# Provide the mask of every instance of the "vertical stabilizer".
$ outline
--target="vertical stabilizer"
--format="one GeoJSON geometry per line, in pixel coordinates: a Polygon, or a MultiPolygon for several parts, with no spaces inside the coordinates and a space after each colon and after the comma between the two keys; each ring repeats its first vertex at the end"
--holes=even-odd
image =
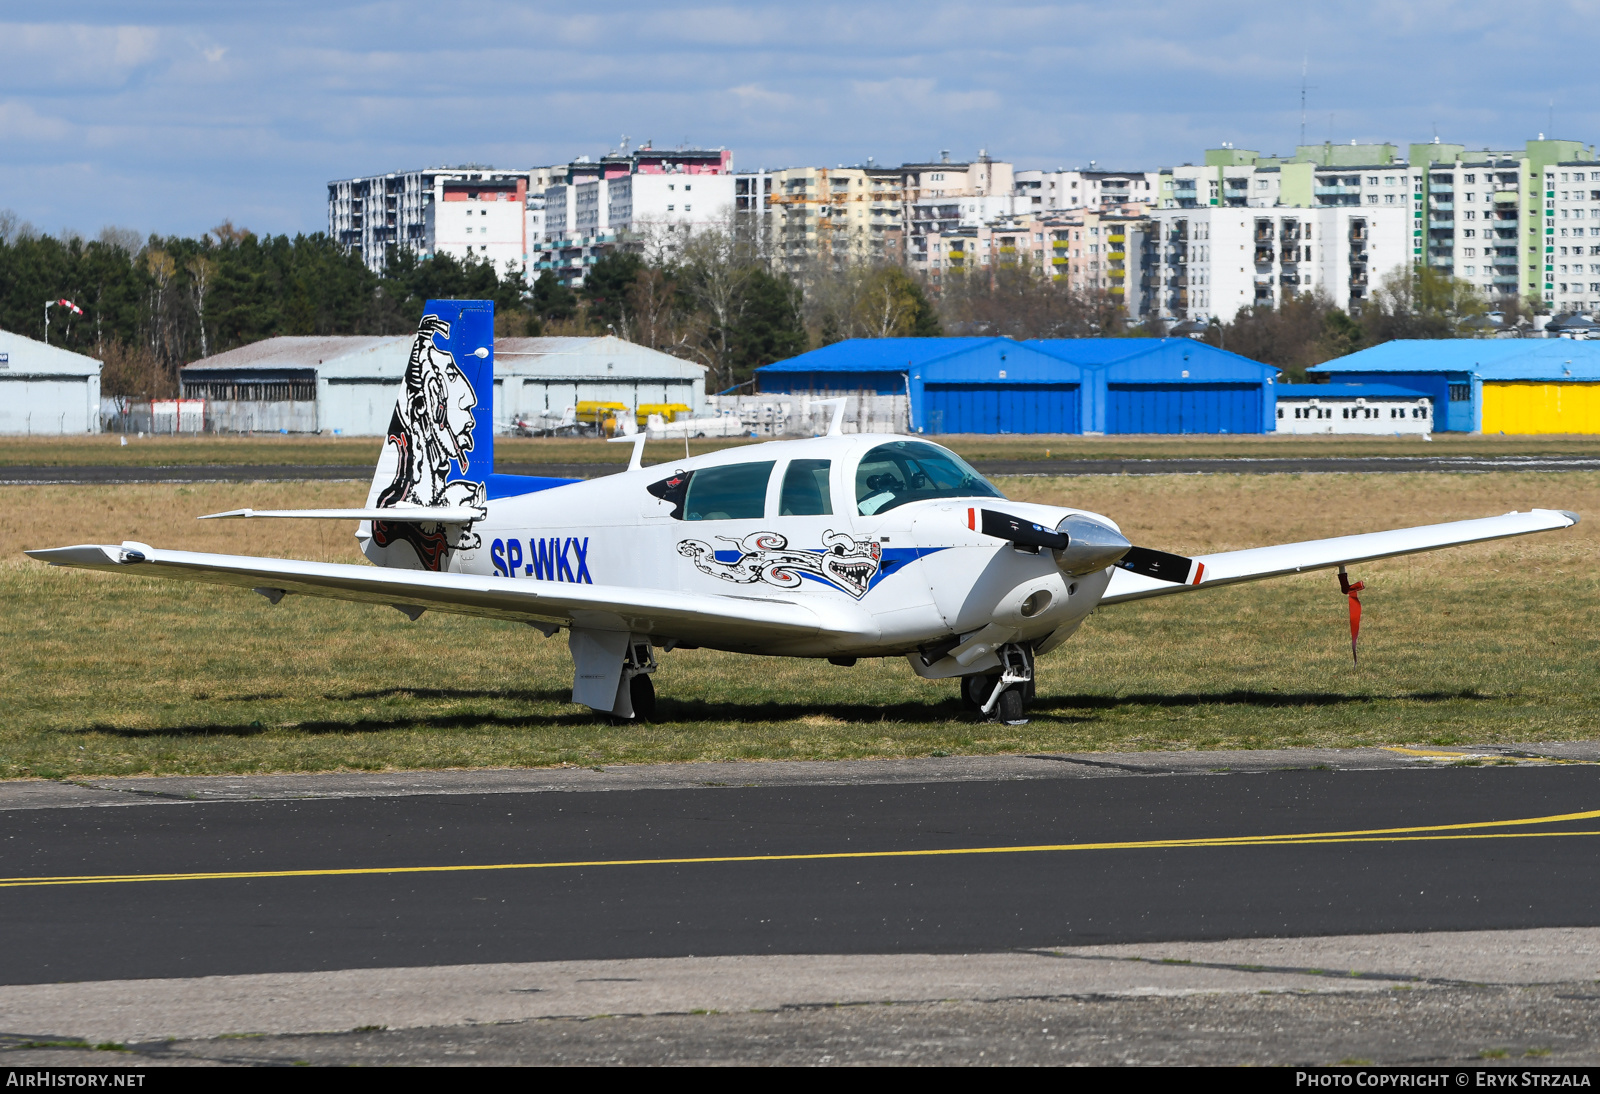
{"type": "MultiPolygon", "coordinates": [[[[402,506],[484,506],[493,465],[494,321],[492,301],[428,300],[409,353],[402,390],[391,418],[366,505],[369,509],[402,506]]],[[[367,557],[380,566],[448,571],[456,559],[479,548],[479,537],[472,526],[380,521],[362,522],[357,534],[367,557]]]]}

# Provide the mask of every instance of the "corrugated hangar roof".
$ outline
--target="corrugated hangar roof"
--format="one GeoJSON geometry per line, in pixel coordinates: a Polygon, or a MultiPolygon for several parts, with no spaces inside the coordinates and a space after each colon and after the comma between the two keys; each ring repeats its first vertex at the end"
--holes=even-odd
{"type": "Polygon", "coordinates": [[[1422,373],[1427,372],[1474,373],[1487,380],[1600,380],[1600,341],[1561,339],[1420,339],[1392,341],[1314,366],[1310,372],[1422,373]]]}
{"type": "Polygon", "coordinates": [[[1385,384],[1278,384],[1273,387],[1278,399],[1299,399],[1308,398],[1331,399],[1381,398],[1402,398],[1415,400],[1426,396],[1416,390],[1385,384]]]}
{"type": "MultiPolygon", "coordinates": [[[[1033,379],[1069,380],[1083,368],[1109,368],[1109,382],[1135,382],[1179,379],[1256,382],[1275,376],[1278,368],[1186,338],[1148,339],[1095,338],[1083,339],[1035,339],[1021,342],[1001,337],[975,338],[941,338],[849,339],[761,368],[759,374],[775,376],[798,373],[902,373],[920,367],[924,380],[952,381],[969,367],[975,377],[991,378],[1002,355],[1033,379]]],[[[1023,380],[1023,372],[1013,376],[1008,367],[1006,379],[1023,380]]]]}
{"type": "Polygon", "coordinates": [[[522,376],[552,378],[568,375],[585,377],[606,376],[624,379],[666,378],[677,379],[698,379],[706,370],[707,366],[607,335],[596,337],[551,336],[546,337],[497,338],[495,345],[495,370],[497,376],[522,376]]]}
{"type": "MultiPolygon", "coordinates": [[[[311,369],[322,379],[363,378],[401,378],[408,360],[413,334],[382,336],[276,336],[187,364],[182,371],[189,375],[232,373],[275,374],[311,369]]],[[[650,377],[698,378],[706,367],[607,335],[598,337],[498,338],[495,343],[496,376],[607,376],[631,379],[650,377]]]]}
{"type": "Polygon", "coordinates": [[[6,359],[0,363],[0,371],[9,376],[48,376],[71,377],[99,376],[103,364],[94,358],[45,343],[11,331],[0,331],[0,352],[6,359]]]}
{"type": "Polygon", "coordinates": [[[759,372],[852,372],[899,371],[965,350],[997,343],[1011,345],[1020,344],[1010,339],[995,337],[952,337],[948,338],[865,338],[840,341],[761,368],[759,372]]]}
{"type": "Polygon", "coordinates": [[[1048,353],[1084,366],[1105,366],[1107,382],[1169,382],[1175,379],[1188,379],[1195,382],[1270,382],[1280,369],[1189,338],[1146,339],[1147,338],[1035,339],[1028,343],[1048,353]]]}
{"type": "Polygon", "coordinates": [[[264,378],[269,376],[279,377],[311,371],[320,379],[351,378],[368,379],[402,376],[409,353],[411,335],[385,336],[279,336],[256,342],[193,362],[183,367],[180,373],[191,378],[246,373],[264,378]]]}

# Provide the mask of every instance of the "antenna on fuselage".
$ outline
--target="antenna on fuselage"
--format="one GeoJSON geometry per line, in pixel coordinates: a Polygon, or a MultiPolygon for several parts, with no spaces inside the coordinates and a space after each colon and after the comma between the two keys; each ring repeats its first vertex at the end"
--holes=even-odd
{"type": "Polygon", "coordinates": [[[645,443],[648,439],[648,431],[642,431],[629,435],[609,438],[607,443],[633,443],[633,448],[627,470],[631,471],[642,469],[642,456],[645,443]]]}
{"type": "Polygon", "coordinates": [[[834,408],[827,434],[829,436],[842,435],[842,426],[848,397],[839,397],[830,399],[814,401],[813,406],[830,406],[834,408]]]}

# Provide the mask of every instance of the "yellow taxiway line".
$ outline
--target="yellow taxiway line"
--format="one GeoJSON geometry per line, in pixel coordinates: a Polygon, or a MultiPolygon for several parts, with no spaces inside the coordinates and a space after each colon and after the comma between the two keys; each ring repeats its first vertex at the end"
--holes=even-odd
{"type": "Polygon", "coordinates": [[[423,866],[368,867],[102,875],[78,875],[0,878],[0,888],[178,881],[240,880],[377,875],[446,874],[626,866],[653,866],[911,858],[1085,851],[1279,846],[1381,842],[1427,842],[1492,839],[1597,836],[1600,830],[1528,831],[1483,831],[1600,819],[1600,809],[1541,817],[1446,825],[1253,836],[900,850],[706,856],[423,866]]]}

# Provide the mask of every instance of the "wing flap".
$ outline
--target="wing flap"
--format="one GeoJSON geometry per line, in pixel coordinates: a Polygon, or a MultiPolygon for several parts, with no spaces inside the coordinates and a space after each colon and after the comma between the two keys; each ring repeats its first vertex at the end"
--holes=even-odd
{"type": "Polygon", "coordinates": [[[1322,569],[1569,527],[1579,522],[1578,514],[1563,510],[1535,509],[1525,513],[1515,512],[1500,516],[1272,546],[1194,557],[1193,561],[1204,565],[1199,580],[1189,584],[1176,583],[1124,569],[1116,569],[1100,604],[1111,604],[1322,569]]]}
{"type": "Polygon", "coordinates": [[[827,634],[858,635],[861,624],[844,616],[831,619],[809,606],[786,601],[717,596],[660,590],[384,568],[372,566],[152,549],[143,543],[118,546],[86,545],[26,551],[29,556],[54,565],[195,581],[321,597],[530,622],[554,623],[688,638],[699,633],[716,638],[804,638],[827,634]]]}

